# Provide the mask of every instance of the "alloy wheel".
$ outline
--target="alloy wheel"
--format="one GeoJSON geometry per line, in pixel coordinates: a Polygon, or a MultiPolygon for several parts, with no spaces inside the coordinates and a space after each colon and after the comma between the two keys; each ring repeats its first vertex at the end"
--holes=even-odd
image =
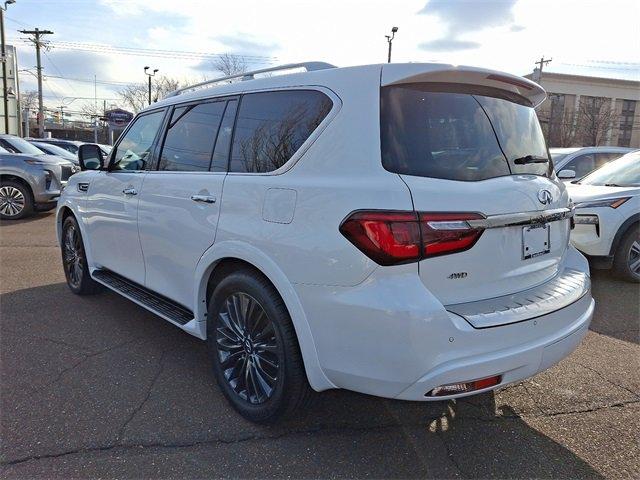
{"type": "Polygon", "coordinates": [[[69,281],[74,288],[79,288],[82,280],[84,261],[80,236],[77,231],[75,226],[71,225],[65,231],[63,247],[63,257],[66,271],[68,272],[69,281]]]}
{"type": "Polygon", "coordinates": [[[216,332],[217,355],[226,381],[233,391],[241,398],[251,404],[256,405],[264,403],[274,394],[282,363],[278,339],[273,323],[269,319],[263,307],[253,298],[247,294],[238,292],[230,295],[223,303],[218,315],[219,320],[216,332]]]}
{"type": "Polygon", "coordinates": [[[23,193],[18,189],[12,186],[5,185],[5,186],[0,187],[0,213],[6,216],[11,217],[19,215],[23,210],[25,206],[25,199],[23,193]]]}
{"type": "Polygon", "coordinates": [[[628,258],[628,262],[630,272],[636,276],[640,276],[640,240],[635,240],[632,244],[629,251],[628,258]]]}

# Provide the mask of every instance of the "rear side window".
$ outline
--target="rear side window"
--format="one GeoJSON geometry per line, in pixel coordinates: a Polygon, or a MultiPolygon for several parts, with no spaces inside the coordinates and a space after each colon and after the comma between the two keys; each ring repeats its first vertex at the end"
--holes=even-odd
{"type": "Polygon", "coordinates": [[[433,91],[431,86],[424,84],[408,84],[381,88],[381,148],[383,167],[392,172],[418,176],[465,181],[475,181],[517,173],[549,174],[551,164],[535,112],[533,108],[505,99],[457,91],[433,91]],[[549,160],[544,163],[518,164],[515,160],[529,155],[534,158],[549,160]]]}
{"type": "Polygon", "coordinates": [[[163,146],[158,169],[168,171],[209,171],[214,146],[226,104],[225,100],[181,107],[174,109],[163,146]]]}
{"type": "Polygon", "coordinates": [[[268,172],[278,169],[288,161],[328,114],[332,106],[331,100],[321,92],[310,90],[291,90],[285,91],[245,94],[241,100],[235,129],[230,166],[230,172],[248,172],[259,173],[268,172]]]}

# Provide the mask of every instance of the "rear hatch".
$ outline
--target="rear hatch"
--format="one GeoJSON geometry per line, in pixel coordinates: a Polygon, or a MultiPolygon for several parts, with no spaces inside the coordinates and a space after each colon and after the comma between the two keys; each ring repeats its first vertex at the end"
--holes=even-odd
{"type": "Polygon", "coordinates": [[[381,144],[383,165],[387,170],[399,174],[410,189],[415,209],[420,215],[425,257],[419,263],[419,274],[426,287],[446,306],[508,295],[540,285],[558,273],[568,242],[570,227],[567,212],[569,201],[565,188],[554,176],[553,167],[533,106],[544,98],[544,92],[538,85],[520,78],[478,69],[443,68],[425,72],[412,65],[404,73],[401,68],[383,70],[381,90],[381,144]]]}

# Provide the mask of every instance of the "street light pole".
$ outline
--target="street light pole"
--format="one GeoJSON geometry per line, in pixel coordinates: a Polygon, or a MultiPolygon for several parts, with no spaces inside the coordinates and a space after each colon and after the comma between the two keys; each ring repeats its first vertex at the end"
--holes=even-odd
{"type": "Polygon", "coordinates": [[[391,35],[387,35],[385,36],[387,40],[388,44],[388,63],[392,63],[391,62],[392,42],[395,36],[395,34],[398,30],[398,27],[393,27],[391,31],[391,35]]]}
{"type": "Polygon", "coordinates": [[[3,91],[4,125],[4,133],[9,134],[9,117],[7,77],[7,72],[6,63],[7,59],[6,54],[5,31],[4,22],[4,13],[8,7],[8,5],[15,3],[15,0],[6,0],[3,7],[0,5],[0,23],[1,51],[2,73],[3,91]]]}
{"type": "Polygon", "coordinates": [[[145,73],[148,77],[148,102],[150,106],[152,102],[152,78],[159,70],[154,68],[153,73],[148,73],[148,70],[151,68],[145,65],[144,70],[145,73]]]}

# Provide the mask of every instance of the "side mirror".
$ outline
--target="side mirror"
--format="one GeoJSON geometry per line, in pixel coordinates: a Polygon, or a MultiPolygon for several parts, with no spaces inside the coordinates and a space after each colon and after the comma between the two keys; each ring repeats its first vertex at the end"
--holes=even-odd
{"type": "Polygon", "coordinates": [[[574,170],[566,169],[562,169],[557,175],[559,179],[566,180],[572,179],[576,178],[576,173],[574,170]]]}
{"type": "Polygon", "coordinates": [[[101,170],[104,166],[104,156],[99,146],[95,144],[84,144],[79,147],[78,156],[80,166],[82,171],[89,170],[101,170]]]}

